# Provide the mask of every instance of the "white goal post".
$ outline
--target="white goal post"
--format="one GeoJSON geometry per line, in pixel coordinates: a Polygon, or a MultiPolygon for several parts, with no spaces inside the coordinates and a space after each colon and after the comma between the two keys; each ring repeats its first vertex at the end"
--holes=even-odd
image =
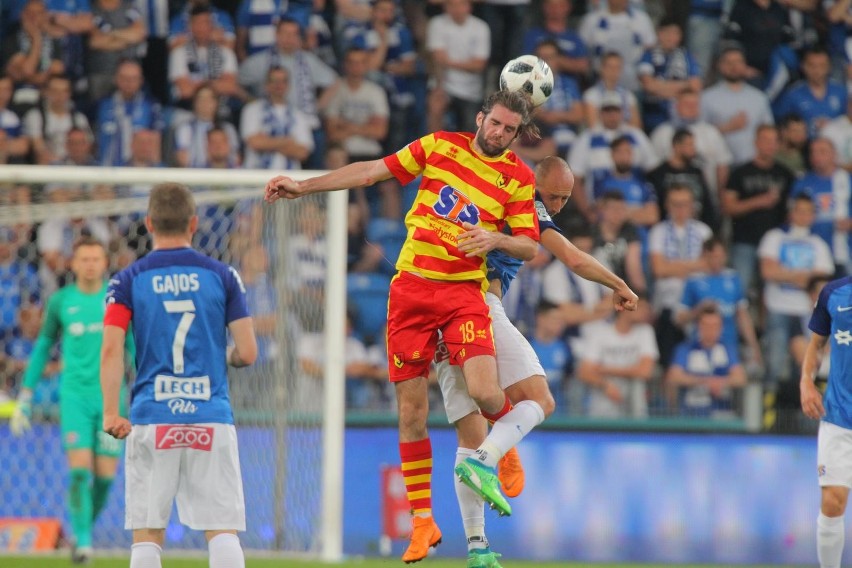
{"type": "MultiPolygon", "coordinates": [[[[320,321],[322,338],[324,344],[323,375],[321,476],[310,481],[320,483],[319,521],[314,541],[306,552],[330,562],[340,561],[342,557],[343,476],[345,399],[344,352],[346,321],[347,191],[337,191],[322,197],[326,223],[325,240],[327,247],[325,282],[320,321]]],[[[320,171],[214,170],[206,169],[154,168],[121,168],[3,165],[0,169],[0,193],[15,185],[36,186],[50,184],[74,184],[147,187],[163,182],[176,182],[203,189],[194,193],[198,205],[223,203],[223,193],[230,200],[261,198],[267,180],[280,173],[298,180],[324,173],[320,171]]],[[[59,218],[70,219],[96,215],[105,216],[145,211],[148,199],[138,193],[131,197],[119,197],[98,203],[93,210],[93,201],[74,201],[63,203],[4,204],[0,198],[0,227],[9,227],[23,222],[33,224],[59,218]]],[[[298,215],[293,215],[294,202],[283,200],[272,206],[263,206],[263,215],[274,225],[275,237],[279,244],[286,245],[287,231],[281,227],[298,222],[298,215]]]]}

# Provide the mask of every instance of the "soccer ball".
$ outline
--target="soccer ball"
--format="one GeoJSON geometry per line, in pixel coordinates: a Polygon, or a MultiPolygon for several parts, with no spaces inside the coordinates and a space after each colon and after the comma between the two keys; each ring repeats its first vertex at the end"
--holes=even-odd
{"type": "Polygon", "coordinates": [[[521,91],[529,95],[534,106],[539,106],[545,102],[552,92],[554,84],[553,74],[549,66],[541,59],[533,55],[523,55],[511,60],[505,65],[500,74],[500,90],[508,90],[521,91]]]}

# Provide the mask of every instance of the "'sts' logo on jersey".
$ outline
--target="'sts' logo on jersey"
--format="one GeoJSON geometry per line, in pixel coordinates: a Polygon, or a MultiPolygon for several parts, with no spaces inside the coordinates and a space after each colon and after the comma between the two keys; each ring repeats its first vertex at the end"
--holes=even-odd
{"type": "Polygon", "coordinates": [[[454,222],[466,222],[476,225],[480,217],[478,208],[472,201],[472,200],[463,193],[449,185],[446,185],[439,191],[437,200],[433,207],[437,215],[454,222]]]}

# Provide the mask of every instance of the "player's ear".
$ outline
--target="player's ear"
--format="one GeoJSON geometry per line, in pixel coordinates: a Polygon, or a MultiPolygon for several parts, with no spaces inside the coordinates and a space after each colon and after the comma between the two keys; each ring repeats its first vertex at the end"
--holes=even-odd
{"type": "Polygon", "coordinates": [[[189,225],[189,231],[191,235],[195,234],[196,230],[197,231],[199,219],[197,215],[193,215],[190,220],[189,225]]]}
{"type": "Polygon", "coordinates": [[[481,128],[482,125],[484,120],[485,116],[483,112],[479,111],[476,116],[476,124],[477,128],[481,128]]]}
{"type": "Polygon", "coordinates": [[[149,234],[153,234],[153,227],[150,216],[146,215],[145,218],[145,226],[149,234]]]}

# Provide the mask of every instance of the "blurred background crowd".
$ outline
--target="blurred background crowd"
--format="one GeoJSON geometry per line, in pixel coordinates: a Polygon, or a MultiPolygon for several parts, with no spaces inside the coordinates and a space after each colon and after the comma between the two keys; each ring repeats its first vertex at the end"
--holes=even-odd
{"type": "MultiPolygon", "coordinates": [[[[778,413],[797,411],[797,367],[807,341],[807,318],[826,279],[849,273],[850,263],[852,132],[848,91],[852,86],[852,0],[232,0],[4,0],[0,19],[0,163],[158,167],[308,169],[336,168],[351,161],[378,158],[433,130],[475,130],[475,114],[509,58],[535,53],[555,71],[555,91],[535,115],[542,137],[519,140],[512,149],[531,165],[553,153],[565,157],[578,178],[571,201],[555,220],[570,240],[622,276],[646,301],[638,312],[614,314],[606,289],[578,278],[544,251],[525,265],[505,300],[508,314],[537,349],[562,415],[644,419],[658,415],[728,419],[741,413],[741,390],[750,383],[762,387],[765,429],[779,428],[778,413]]],[[[43,302],[67,279],[71,244],[85,232],[109,244],[113,271],[126,266],[149,247],[139,215],[52,220],[1,229],[0,246],[0,388],[12,397],[38,330],[43,302]]],[[[393,180],[349,193],[347,404],[351,410],[393,411],[384,350],[384,311],[393,264],[405,236],[403,218],[416,192],[417,180],[404,188],[393,180]]],[[[202,208],[200,244],[208,253],[238,259],[264,346],[261,365],[275,359],[276,292],[259,204],[202,208]]],[[[325,272],[324,211],[308,201],[288,243],[294,259],[287,286],[307,299],[321,293],[325,272]]],[[[0,187],[0,206],[145,196],[146,187],[81,186],[72,182],[36,187],[0,187]]],[[[320,329],[302,329],[298,347],[304,380],[321,381],[320,329]]]]}

